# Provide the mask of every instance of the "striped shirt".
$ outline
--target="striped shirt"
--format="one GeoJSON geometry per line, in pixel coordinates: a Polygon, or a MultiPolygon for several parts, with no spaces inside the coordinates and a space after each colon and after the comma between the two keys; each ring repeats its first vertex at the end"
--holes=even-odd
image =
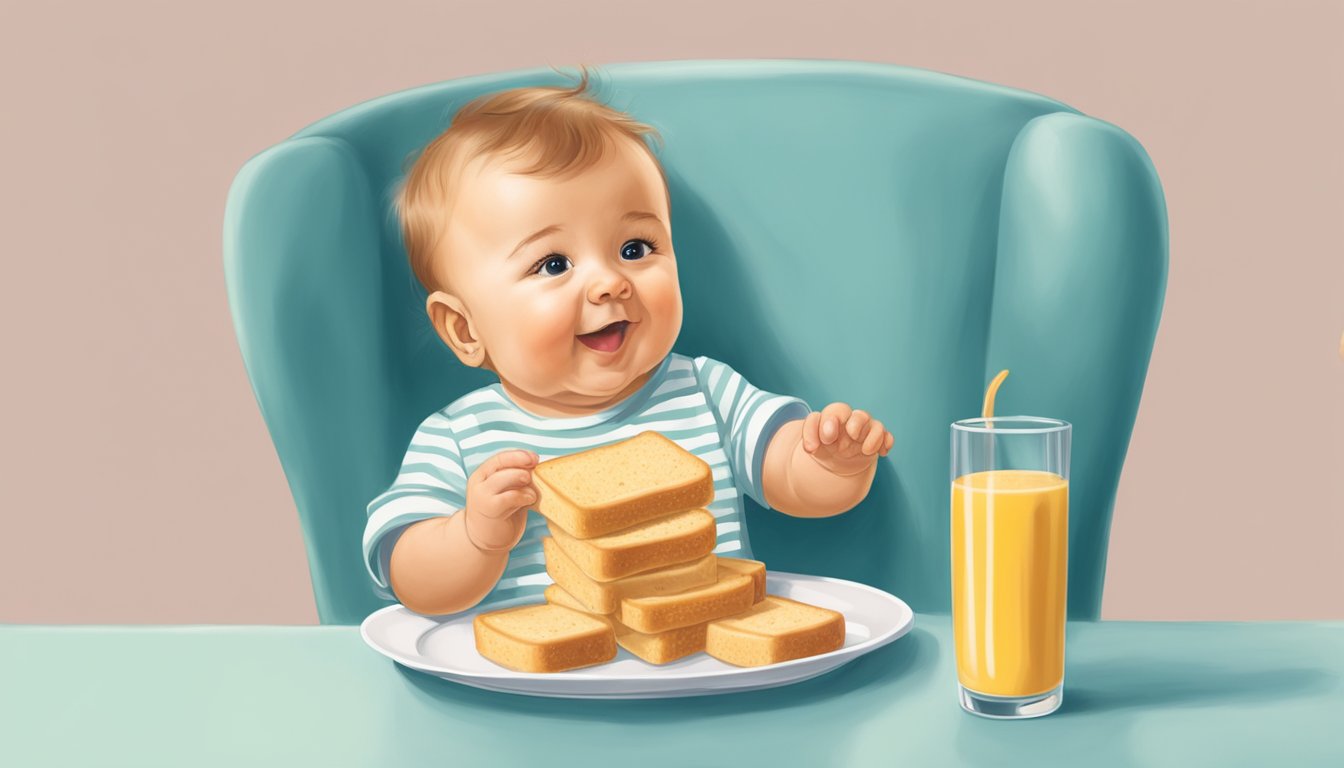
{"type": "MultiPolygon", "coordinates": [[[[745,524],[742,493],[767,508],[762,487],[762,464],[769,440],[785,422],[804,418],[811,410],[801,399],[762,392],[725,364],[711,359],[670,353],[642,388],[616,405],[596,413],[570,418],[538,417],[516,406],[498,383],[475,390],[428,417],[416,430],[394,483],[369,504],[363,546],[365,562],[380,597],[394,599],[387,578],[391,549],[404,527],[430,517],[454,514],[465,506],[466,479],[489,457],[506,449],[527,448],[544,460],[628,439],[646,430],[658,431],[710,465],[714,481],[714,498],[708,508],[718,523],[715,553],[752,557],[745,524]]],[[[545,571],[541,540],[546,534],[545,519],[529,510],[525,533],[511,552],[505,572],[481,604],[524,602],[537,597],[552,580],[545,571]]]]}

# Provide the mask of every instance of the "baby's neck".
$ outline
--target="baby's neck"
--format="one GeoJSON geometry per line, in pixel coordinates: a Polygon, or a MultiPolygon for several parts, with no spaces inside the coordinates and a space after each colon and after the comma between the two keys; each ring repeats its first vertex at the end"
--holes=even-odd
{"type": "Polygon", "coordinates": [[[587,415],[608,409],[626,399],[640,389],[653,375],[655,368],[640,375],[620,392],[608,397],[598,397],[568,393],[564,393],[550,397],[533,395],[514,387],[501,377],[501,386],[514,404],[531,414],[540,417],[563,418],[587,415]]]}

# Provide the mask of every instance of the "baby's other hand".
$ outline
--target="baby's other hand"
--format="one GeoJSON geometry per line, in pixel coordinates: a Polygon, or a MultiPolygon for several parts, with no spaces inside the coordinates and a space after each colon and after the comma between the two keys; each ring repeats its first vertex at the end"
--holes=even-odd
{"type": "Polygon", "coordinates": [[[826,406],[822,411],[810,413],[803,422],[802,443],[804,450],[823,467],[835,475],[846,476],[863,472],[876,463],[878,457],[887,455],[894,442],[894,436],[887,431],[881,422],[862,410],[853,410],[846,404],[837,402],[826,406]]]}
{"type": "Polygon", "coordinates": [[[478,549],[494,551],[511,549],[521,538],[525,530],[528,506],[538,500],[537,490],[532,484],[532,470],[539,460],[538,455],[530,451],[514,449],[499,452],[482,463],[467,481],[466,528],[468,537],[478,549]]]}

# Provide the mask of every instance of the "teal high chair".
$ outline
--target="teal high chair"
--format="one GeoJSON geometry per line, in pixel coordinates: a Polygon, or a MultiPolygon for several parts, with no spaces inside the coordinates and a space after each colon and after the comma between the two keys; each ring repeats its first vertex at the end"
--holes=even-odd
{"type": "MultiPolygon", "coordinates": [[[[885,422],[897,438],[864,503],[838,518],[802,521],[747,504],[754,554],[774,569],[854,579],[887,589],[921,612],[949,610],[949,423],[978,414],[983,388],[994,371],[1011,368],[996,413],[1051,416],[1073,422],[1068,610],[1072,618],[1098,618],[1113,503],[1158,324],[1166,280],[1168,237],[1163,191],[1144,149],[1122,130],[1042,96],[919,70],[856,62],[787,60],[644,63],[603,67],[598,96],[660,131],[686,313],[676,351],[724,360],[762,389],[801,396],[817,409],[837,399],[867,410],[885,422]]],[[[329,624],[356,624],[379,605],[360,559],[366,504],[392,481],[417,423],[466,392],[495,379],[459,363],[427,325],[423,291],[409,270],[389,200],[410,156],[446,127],[456,108],[478,95],[523,85],[572,83],[550,69],[453,80],[372,100],[324,119],[253,158],[238,174],[228,199],[224,238],[225,277],[240,350],[300,514],[320,619],[329,624]]]]}

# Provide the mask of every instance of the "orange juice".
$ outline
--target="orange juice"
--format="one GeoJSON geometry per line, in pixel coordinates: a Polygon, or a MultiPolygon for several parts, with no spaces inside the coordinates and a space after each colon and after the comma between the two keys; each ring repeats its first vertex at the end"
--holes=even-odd
{"type": "Polygon", "coordinates": [[[952,579],[954,635],[959,682],[968,690],[992,696],[1019,697],[1043,693],[1059,686],[1063,679],[1067,570],[1068,480],[1053,472],[1003,469],[965,474],[955,480],[952,489],[952,579]]]}

